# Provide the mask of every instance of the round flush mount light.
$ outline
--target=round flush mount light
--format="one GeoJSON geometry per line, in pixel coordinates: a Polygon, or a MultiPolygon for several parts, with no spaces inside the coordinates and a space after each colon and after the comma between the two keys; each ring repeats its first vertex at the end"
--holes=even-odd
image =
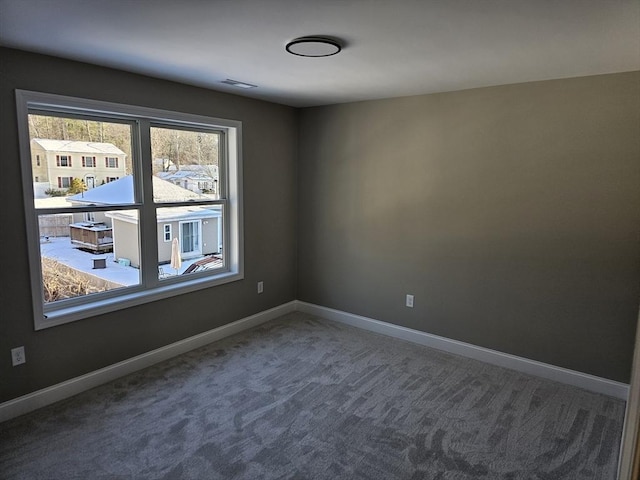
{"type": "Polygon", "coordinates": [[[308,36],[294,39],[286,45],[286,50],[293,55],[308,57],[323,57],[335,55],[340,52],[342,48],[339,42],[331,38],[315,36],[308,36]]]}

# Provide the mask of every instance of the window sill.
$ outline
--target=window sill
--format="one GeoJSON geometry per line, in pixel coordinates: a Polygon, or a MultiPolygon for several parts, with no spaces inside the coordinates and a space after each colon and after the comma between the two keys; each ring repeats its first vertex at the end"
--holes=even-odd
{"type": "Polygon", "coordinates": [[[79,305],[56,309],[55,311],[45,312],[45,318],[35,321],[35,330],[40,330],[128,308],[172,297],[237,281],[244,278],[242,272],[232,272],[220,273],[214,277],[202,277],[176,283],[161,284],[157,287],[137,290],[129,293],[104,299],[100,299],[79,305]]]}

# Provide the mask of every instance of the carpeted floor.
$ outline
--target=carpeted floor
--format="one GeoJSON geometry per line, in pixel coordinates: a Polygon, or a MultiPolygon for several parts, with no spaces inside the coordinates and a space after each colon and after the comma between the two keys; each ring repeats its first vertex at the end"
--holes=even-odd
{"type": "Polygon", "coordinates": [[[293,313],[254,329],[210,345],[51,406],[0,425],[0,477],[4,479],[89,480],[112,479],[431,479],[448,480],[485,479],[526,480],[585,479],[614,480],[624,412],[622,401],[298,313],[293,313]]]}

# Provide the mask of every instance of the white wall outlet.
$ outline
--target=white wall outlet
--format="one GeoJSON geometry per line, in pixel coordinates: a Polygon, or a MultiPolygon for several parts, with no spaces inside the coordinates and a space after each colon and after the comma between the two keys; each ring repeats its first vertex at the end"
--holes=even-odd
{"type": "Polygon", "coordinates": [[[12,363],[13,367],[18,365],[23,364],[26,362],[25,351],[24,346],[22,346],[11,349],[12,363]]]}
{"type": "Polygon", "coordinates": [[[257,293],[259,294],[263,293],[264,288],[263,281],[259,281],[257,284],[257,293]]]}
{"type": "Polygon", "coordinates": [[[414,306],[414,295],[407,294],[406,297],[406,306],[410,308],[413,308],[414,306]]]}

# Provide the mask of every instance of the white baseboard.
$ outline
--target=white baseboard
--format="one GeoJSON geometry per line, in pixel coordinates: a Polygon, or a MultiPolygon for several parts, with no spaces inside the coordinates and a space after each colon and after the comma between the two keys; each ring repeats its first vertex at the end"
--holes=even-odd
{"type": "Polygon", "coordinates": [[[259,325],[282,315],[295,311],[301,311],[356,327],[500,366],[545,378],[622,399],[626,401],[629,393],[629,385],[622,383],[473,345],[349,313],[296,300],[154,350],[92,372],[11,400],[0,404],[0,423],[10,419],[56,402],[202,346],[259,325]]]}
{"type": "Polygon", "coordinates": [[[401,339],[440,350],[474,359],[502,367],[541,377],[621,399],[626,401],[629,393],[629,385],[595,376],[489,349],[423,332],[365,317],[297,300],[297,310],[374,332],[401,339]]]}
{"type": "Polygon", "coordinates": [[[67,398],[82,392],[176,356],[229,336],[259,325],[273,319],[296,310],[297,301],[290,302],[185,339],[69,380],[8,401],[0,404],[0,422],[10,419],[67,398]]]}

